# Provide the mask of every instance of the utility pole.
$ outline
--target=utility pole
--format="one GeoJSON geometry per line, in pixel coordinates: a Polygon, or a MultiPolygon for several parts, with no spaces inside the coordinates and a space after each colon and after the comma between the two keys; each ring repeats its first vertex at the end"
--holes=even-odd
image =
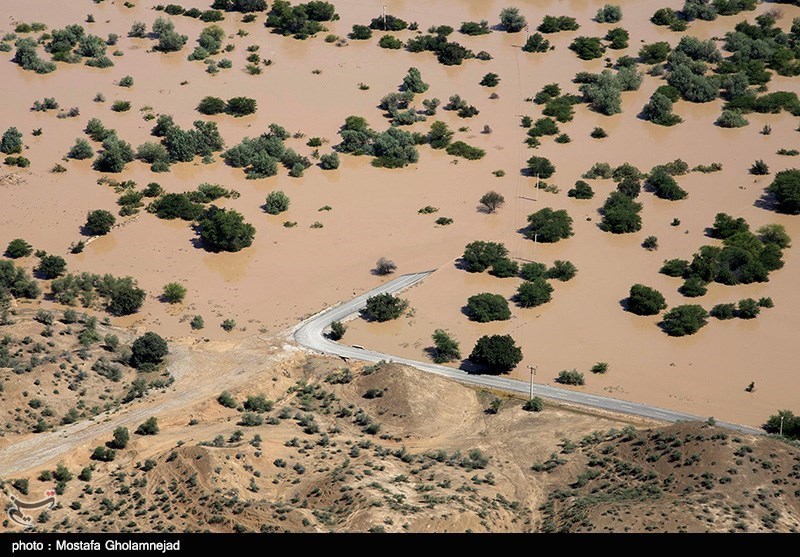
{"type": "Polygon", "coordinates": [[[540,182],[539,174],[538,172],[536,176],[536,180],[535,189],[536,187],[535,196],[535,200],[538,204],[538,194],[540,182]]]}
{"type": "Polygon", "coordinates": [[[536,246],[538,238],[538,233],[535,233],[534,236],[534,241],[533,256],[533,260],[536,261],[536,246]]]}
{"type": "Polygon", "coordinates": [[[388,30],[387,29],[386,20],[386,6],[383,6],[383,13],[382,15],[384,27],[384,31],[388,30]]]}
{"type": "Polygon", "coordinates": [[[531,366],[529,365],[528,367],[530,371],[530,381],[529,396],[529,400],[533,398],[533,381],[537,368],[537,366],[531,366]]]}
{"type": "Polygon", "coordinates": [[[530,35],[529,34],[529,25],[526,24],[525,31],[526,29],[526,45],[527,43],[530,35]]]}
{"type": "Polygon", "coordinates": [[[781,436],[783,435],[782,433],[784,420],[784,416],[785,415],[781,414],[780,419],[780,424],[779,435],[781,436]]]}

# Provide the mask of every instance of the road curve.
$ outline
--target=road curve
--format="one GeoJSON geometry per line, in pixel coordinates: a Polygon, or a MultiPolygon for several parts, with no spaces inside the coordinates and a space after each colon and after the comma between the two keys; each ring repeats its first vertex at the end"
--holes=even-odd
{"type": "MultiPolygon", "coordinates": [[[[296,342],[308,349],[326,354],[370,362],[389,361],[408,365],[426,372],[437,374],[460,382],[478,386],[526,394],[529,392],[529,383],[511,378],[488,375],[471,374],[459,369],[390,355],[346,345],[335,342],[325,336],[325,330],[332,322],[345,320],[365,307],[367,298],[384,293],[396,293],[417,284],[434,271],[429,271],[400,276],[347,302],[329,308],[305,320],[294,329],[293,335],[296,342]]],[[[668,422],[706,420],[693,415],[638,403],[545,385],[535,384],[533,390],[535,395],[554,400],[638,416],[668,422]]],[[[741,425],[717,421],[717,425],[750,434],[764,434],[763,430],[741,425]]]]}

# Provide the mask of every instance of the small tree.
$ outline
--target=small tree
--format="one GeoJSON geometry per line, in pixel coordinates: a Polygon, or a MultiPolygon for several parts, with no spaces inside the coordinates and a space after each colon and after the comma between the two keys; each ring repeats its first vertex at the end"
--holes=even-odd
{"type": "Polygon", "coordinates": [[[290,201],[289,197],[282,191],[277,190],[271,192],[267,195],[264,210],[269,214],[276,215],[289,209],[290,201]]]}
{"type": "Polygon", "coordinates": [[[516,299],[519,305],[525,308],[536,307],[550,301],[553,287],[541,277],[537,277],[530,281],[523,282],[517,290],[516,299]]]}
{"type": "Polygon", "coordinates": [[[139,425],[135,432],[138,435],[155,435],[159,433],[159,428],[156,417],[149,417],[146,421],[139,425]]]}
{"type": "Polygon", "coordinates": [[[521,31],[527,24],[525,17],[519,13],[518,7],[508,7],[501,10],[500,15],[500,21],[502,26],[506,32],[513,33],[521,31]]]}
{"type": "Polygon", "coordinates": [[[436,329],[432,336],[434,342],[433,361],[440,364],[460,359],[461,357],[459,343],[453,338],[443,329],[436,329]]]}
{"type": "Polygon", "coordinates": [[[564,370],[560,371],[556,379],[556,382],[567,385],[581,386],[585,384],[585,381],[583,373],[576,370],[575,368],[571,370],[564,370]]]}
{"type": "Polygon", "coordinates": [[[227,408],[236,408],[237,404],[235,400],[229,391],[223,391],[217,398],[218,403],[223,406],[227,408]]]}
{"type": "Polygon", "coordinates": [[[526,401],[523,405],[523,410],[531,412],[542,412],[544,404],[541,398],[535,395],[533,398],[526,401]]]}
{"type": "Polygon", "coordinates": [[[7,154],[21,153],[23,148],[22,135],[16,127],[10,127],[5,131],[0,139],[0,152],[7,154]]]}
{"type": "Polygon", "coordinates": [[[392,274],[397,270],[397,266],[392,260],[382,257],[377,260],[376,265],[374,271],[375,274],[383,276],[392,274]]]}
{"type": "Polygon", "coordinates": [[[66,262],[62,257],[53,255],[46,255],[46,254],[40,258],[40,262],[36,269],[37,273],[44,279],[53,279],[58,277],[66,272],[66,262]]]}
{"type": "Polygon", "coordinates": [[[105,235],[110,231],[116,222],[115,216],[109,211],[99,209],[89,212],[87,215],[87,220],[85,224],[85,228],[88,233],[93,236],[105,235]]]}
{"type": "Polygon", "coordinates": [[[544,208],[528,216],[529,225],[526,229],[524,234],[528,238],[539,242],[552,243],[569,237],[573,235],[572,226],[573,221],[566,210],[554,210],[550,208],[544,208]]]}
{"type": "Polygon", "coordinates": [[[736,312],[736,316],[742,319],[751,319],[756,318],[759,314],[761,309],[757,301],[751,298],[739,300],[736,312]]]}
{"type": "Polygon", "coordinates": [[[8,257],[13,259],[30,256],[33,252],[33,247],[23,239],[13,239],[8,245],[5,254],[8,257]]]}
{"type": "Polygon", "coordinates": [[[255,228],[250,224],[245,222],[243,216],[237,211],[230,209],[220,209],[212,205],[203,215],[199,222],[200,235],[204,243],[213,251],[223,251],[236,252],[251,245],[255,235],[255,228]]]}
{"type": "Polygon", "coordinates": [[[518,363],[522,361],[522,352],[510,335],[493,335],[480,337],[477,341],[468,359],[476,364],[486,366],[491,373],[506,373],[513,369],[518,363]]]}
{"type": "Polygon", "coordinates": [[[547,278],[560,280],[561,281],[567,281],[572,279],[577,273],[577,269],[574,264],[569,261],[556,260],[551,268],[547,272],[547,278]]]}
{"type": "Polygon", "coordinates": [[[368,298],[363,313],[367,319],[382,322],[388,321],[400,317],[408,306],[408,302],[404,300],[387,293],[383,293],[368,298]]]}
{"type": "Polygon", "coordinates": [[[618,23],[622,18],[622,11],[620,6],[616,5],[605,4],[602,8],[599,9],[594,19],[599,23],[618,23]]]}
{"type": "Polygon", "coordinates": [[[481,293],[468,298],[467,305],[467,311],[471,319],[482,323],[510,319],[511,315],[507,300],[503,296],[489,293],[481,293]]]}
{"type": "Polygon", "coordinates": [[[340,164],[340,159],[336,151],[331,153],[321,155],[320,160],[320,167],[324,170],[333,170],[338,168],[340,164]]]}
{"type": "Polygon", "coordinates": [[[109,447],[113,449],[117,449],[121,450],[126,448],[130,439],[130,435],[128,429],[124,427],[120,426],[115,429],[113,433],[113,439],[109,443],[109,447]]]}
{"type": "Polygon", "coordinates": [[[169,352],[167,342],[159,335],[153,332],[148,332],[135,340],[131,346],[132,353],[130,362],[133,367],[148,371],[155,369],[169,352]]]}
{"type": "Polygon", "coordinates": [[[629,297],[627,303],[628,310],[638,315],[655,315],[667,307],[664,297],[659,291],[647,286],[640,284],[635,284],[630,289],[629,297]]]}
{"type": "Polygon", "coordinates": [[[236,117],[240,117],[255,113],[257,109],[257,104],[255,99],[244,97],[235,97],[227,100],[226,112],[236,117]]]}
{"type": "Polygon", "coordinates": [[[484,75],[479,84],[486,87],[494,87],[498,85],[500,81],[498,74],[494,73],[488,73],[484,75]]]}
{"type": "Polygon", "coordinates": [[[501,243],[476,241],[465,246],[465,250],[462,258],[467,271],[470,272],[482,272],[498,261],[504,258],[508,255],[508,249],[501,243]]]}
{"type": "Polygon", "coordinates": [[[345,325],[340,321],[335,321],[331,323],[331,329],[328,335],[331,340],[337,341],[342,339],[347,329],[345,325]]]}
{"type": "Polygon", "coordinates": [[[94,450],[90,457],[93,460],[104,462],[110,462],[114,460],[116,456],[116,453],[113,449],[102,446],[97,446],[94,450]]]}
{"type": "Polygon", "coordinates": [[[200,102],[197,107],[197,110],[201,113],[207,115],[212,115],[224,113],[227,109],[227,104],[223,99],[211,96],[205,96],[200,102]]]}
{"type": "Polygon", "coordinates": [[[412,66],[403,80],[403,86],[406,90],[416,94],[424,93],[428,89],[429,85],[423,81],[419,70],[412,66]]]}
{"type": "Polygon", "coordinates": [[[534,176],[538,179],[546,179],[551,177],[555,171],[555,166],[547,158],[534,156],[527,160],[527,172],[529,176],[534,176]]]}
{"type": "Polygon", "coordinates": [[[767,189],[768,193],[773,195],[777,203],[777,207],[779,211],[790,214],[800,214],[800,170],[795,169],[781,171],[777,173],[773,181],[767,189]]]}
{"type": "Polygon", "coordinates": [[[489,191],[482,196],[479,201],[486,208],[489,213],[493,213],[504,204],[505,200],[503,195],[495,191],[489,191]]]}
{"type": "Polygon", "coordinates": [[[661,325],[665,332],[671,336],[681,336],[693,334],[706,325],[708,314],[700,305],[688,304],[674,307],[664,315],[661,325]]]}
{"type": "Polygon", "coordinates": [[[501,258],[493,263],[490,272],[490,274],[499,278],[508,278],[516,276],[519,271],[519,267],[518,263],[508,258],[501,258]]]}
{"type": "Polygon", "coordinates": [[[79,160],[83,160],[88,159],[94,156],[94,151],[90,144],[84,139],[78,138],[73,146],[68,153],[67,157],[79,160]]]}
{"type": "Polygon", "coordinates": [[[162,296],[163,301],[171,304],[182,303],[184,299],[188,289],[179,283],[173,282],[165,285],[163,289],[162,296]]]}

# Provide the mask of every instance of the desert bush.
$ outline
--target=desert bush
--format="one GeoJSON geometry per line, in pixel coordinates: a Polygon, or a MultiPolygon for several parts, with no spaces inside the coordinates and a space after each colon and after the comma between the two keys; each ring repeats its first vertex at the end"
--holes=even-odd
{"type": "Polygon", "coordinates": [[[715,122],[719,126],[725,128],[737,128],[749,125],[749,123],[742,115],[739,111],[733,110],[724,110],[715,122]]]}
{"type": "Polygon", "coordinates": [[[15,239],[10,241],[5,252],[5,256],[14,259],[26,257],[33,253],[33,248],[31,244],[22,239],[15,239]]]}
{"type": "Polygon", "coordinates": [[[567,385],[580,386],[584,385],[585,381],[583,373],[576,370],[575,368],[571,370],[564,370],[560,371],[556,379],[556,382],[567,385]]]}
{"type": "Polygon", "coordinates": [[[156,417],[150,417],[137,427],[134,434],[145,436],[157,435],[160,430],[157,421],[156,417]]]}
{"type": "Polygon", "coordinates": [[[188,290],[184,286],[177,282],[173,282],[165,285],[162,292],[162,300],[171,304],[182,303],[188,290]]]}
{"type": "Polygon", "coordinates": [[[775,198],[777,209],[781,212],[792,214],[800,214],[800,170],[794,169],[779,171],[770,185],[766,189],[767,193],[771,194],[775,198]]]}
{"type": "Polygon", "coordinates": [[[554,210],[550,208],[544,208],[528,216],[528,220],[529,224],[524,233],[526,238],[534,239],[538,242],[551,243],[567,238],[573,235],[572,226],[572,219],[565,210],[554,210]]]}
{"type": "Polygon", "coordinates": [[[596,37],[591,37],[582,36],[575,38],[569,46],[569,49],[576,53],[578,57],[584,60],[590,60],[602,57],[606,49],[602,44],[600,39],[596,37]]]}
{"type": "Polygon", "coordinates": [[[244,97],[233,97],[226,102],[226,113],[230,114],[236,117],[240,117],[256,113],[257,108],[257,104],[255,99],[244,97]]]}
{"type": "Polygon", "coordinates": [[[379,322],[383,322],[395,319],[401,316],[408,306],[408,302],[404,300],[387,293],[375,295],[368,298],[363,313],[367,319],[379,322]]]}
{"type": "Polygon", "coordinates": [[[490,373],[506,373],[512,370],[522,359],[522,352],[510,335],[493,335],[489,336],[484,336],[478,339],[468,359],[478,365],[486,366],[490,373]]]}
{"type": "Polygon", "coordinates": [[[635,284],[630,289],[629,296],[627,300],[627,309],[633,313],[640,315],[655,315],[667,307],[664,297],[659,291],[650,287],[640,284],[635,284]]]}
{"type": "Polygon", "coordinates": [[[7,154],[12,154],[21,153],[23,148],[22,135],[16,127],[10,127],[5,131],[0,139],[0,152],[7,154]]]}
{"type": "Polygon", "coordinates": [[[152,332],[148,332],[138,338],[131,344],[131,356],[130,363],[135,368],[147,371],[152,371],[158,367],[169,352],[167,343],[159,334],[152,332]]]}
{"type": "Polygon", "coordinates": [[[83,160],[91,158],[94,154],[94,151],[88,142],[84,139],[78,138],[73,146],[68,153],[67,157],[79,160],[83,160]]]}
{"type": "Polygon", "coordinates": [[[471,22],[463,22],[459,30],[460,33],[472,36],[482,35],[491,33],[491,30],[487,21],[483,20],[479,22],[469,21],[471,22]]]}
{"type": "Polygon", "coordinates": [[[482,272],[500,260],[506,258],[508,251],[506,247],[501,243],[479,241],[475,241],[467,245],[462,257],[465,267],[468,272],[482,272]]]}
{"type": "Polygon", "coordinates": [[[529,36],[522,48],[523,52],[536,53],[543,53],[548,51],[551,47],[550,42],[539,33],[535,33],[529,36]]]}
{"type": "Polygon", "coordinates": [[[380,275],[387,275],[392,274],[397,270],[397,266],[392,260],[382,257],[377,260],[376,265],[374,270],[375,274],[380,275]]]}
{"type": "Polygon", "coordinates": [[[481,293],[468,298],[467,303],[467,312],[472,320],[483,323],[510,319],[511,315],[507,300],[502,296],[496,294],[486,293],[481,293]]]}
{"type": "Polygon", "coordinates": [[[520,14],[518,8],[512,7],[502,8],[500,15],[500,22],[505,32],[514,33],[521,31],[527,24],[525,17],[520,14]]]}
{"type": "Polygon", "coordinates": [[[337,341],[341,339],[344,335],[346,331],[346,326],[340,321],[334,321],[331,325],[331,329],[327,336],[332,340],[337,341]]]}
{"type": "Polygon", "coordinates": [[[576,199],[590,199],[594,197],[594,192],[590,185],[584,181],[580,180],[575,182],[575,187],[570,189],[567,193],[568,197],[572,197],[576,199]]]}
{"type": "Polygon", "coordinates": [[[572,279],[577,273],[577,269],[574,264],[569,261],[555,260],[553,266],[547,270],[546,277],[550,279],[554,279],[562,281],[567,281],[572,279]]]}
{"type": "Polygon", "coordinates": [[[550,301],[553,289],[554,288],[540,276],[527,279],[519,286],[516,295],[516,300],[519,305],[524,308],[536,307],[550,301]]]}
{"type": "Polygon", "coordinates": [[[98,209],[88,213],[86,222],[84,226],[88,233],[93,236],[105,235],[111,230],[116,222],[116,219],[113,214],[108,211],[98,209]]]}
{"type": "Polygon", "coordinates": [[[255,228],[244,220],[243,215],[232,209],[221,209],[213,205],[203,213],[198,222],[200,229],[200,236],[205,245],[213,251],[223,251],[236,252],[251,245],[255,235],[255,228]]]}
{"type": "Polygon", "coordinates": [[[618,23],[622,18],[622,11],[620,6],[616,5],[605,4],[603,7],[598,10],[595,16],[595,20],[599,23],[618,23]]]}
{"type": "Polygon", "coordinates": [[[481,159],[485,154],[485,150],[471,146],[462,141],[457,141],[450,144],[446,147],[446,151],[449,155],[462,157],[468,160],[476,160],[481,159]]]}
{"type": "Polygon", "coordinates": [[[664,331],[671,336],[682,336],[694,334],[707,323],[708,314],[700,305],[678,305],[665,314],[661,324],[664,331]]]}
{"type": "Polygon", "coordinates": [[[276,215],[289,209],[290,202],[289,198],[283,191],[278,190],[268,193],[264,206],[264,210],[269,214],[276,215]]]}
{"type": "Polygon", "coordinates": [[[440,364],[450,362],[461,358],[459,343],[445,331],[441,329],[436,329],[432,336],[434,342],[433,361],[440,364]]]}

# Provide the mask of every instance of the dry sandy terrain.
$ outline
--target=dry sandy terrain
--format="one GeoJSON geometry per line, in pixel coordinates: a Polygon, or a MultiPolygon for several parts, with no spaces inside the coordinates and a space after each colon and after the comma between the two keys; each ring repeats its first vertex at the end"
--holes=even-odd
{"type": "MultiPolygon", "coordinates": [[[[212,400],[184,406],[185,411],[159,415],[160,433],[153,437],[134,436],[112,463],[89,462],[87,450],[79,450],[49,464],[13,476],[14,480],[28,478],[28,500],[53,487],[53,481],[36,479],[61,461],[76,476],[84,467],[93,466],[91,480],[74,478],[62,485],[58,508],[35,520],[39,531],[98,531],[325,532],[329,531],[382,532],[679,531],[796,531],[800,522],[799,474],[800,450],[776,439],[735,434],[696,422],[662,427],[639,420],[595,414],[547,404],[540,413],[524,412],[520,399],[504,398],[496,414],[485,411],[496,395],[397,365],[350,366],[348,378],[337,360],[311,357],[282,365],[271,381],[265,374],[255,387],[230,389],[240,408],[226,408],[212,400]],[[244,397],[260,393],[275,402],[261,426],[242,427],[244,397]]],[[[108,431],[93,441],[96,446],[110,437],[108,431]]],[[[7,483],[1,489],[22,496],[7,483]]]]}
{"type": "MultiPolygon", "coordinates": [[[[600,2],[528,2],[519,4],[533,28],[545,14],[575,16],[582,29],[548,36],[556,50],[537,55],[520,52],[523,34],[494,33],[480,37],[453,36],[468,48],[492,52],[492,61],[468,60],[457,68],[439,65],[432,54],[378,49],[377,36],[339,48],[318,36],[303,42],[270,34],[260,23],[242,24],[234,13],[220,24],[230,36],[234,68],[209,76],[203,63],[186,60],[204,23],[185,17],[172,17],[178,31],[191,38],[179,54],[147,52],[154,42],[125,36],[134,19],[150,23],[159,15],[146,0],[128,10],[118,3],[68,3],[53,1],[16,4],[1,23],[4,33],[20,21],[43,21],[51,29],[78,22],[97,35],[117,32],[122,55],[109,70],[59,63],[57,71],[42,77],[9,62],[14,52],[0,54],[1,123],[21,129],[32,166],[19,172],[25,183],[0,185],[0,245],[21,236],[38,248],[66,256],[70,270],[134,276],[150,295],[139,315],[114,321],[118,325],[144,324],[165,336],[227,337],[218,323],[233,317],[240,327],[230,335],[240,339],[261,330],[277,333],[323,307],[373,287],[381,280],[369,272],[378,256],[392,257],[402,272],[441,269],[408,295],[415,316],[384,325],[352,323],[346,341],[422,359],[433,328],[448,328],[467,352],[481,334],[511,331],[526,355],[515,373],[525,376],[528,365],[539,365],[538,380],[552,382],[559,369],[585,369],[600,359],[611,363],[607,376],[589,378],[585,389],[756,426],[778,408],[796,406],[798,388],[796,331],[800,329],[800,298],[796,294],[800,252],[795,248],[785,251],[786,265],[766,283],[733,287],[711,285],[702,305],[770,295],[777,306],[753,321],[712,322],[696,335],[676,340],[663,334],[653,320],[624,313],[619,303],[632,283],[643,282],[664,292],[670,305],[679,304],[678,281],[656,273],[663,259],[690,255],[709,239],[703,235],[717,211],[745,217],[752,227],[781,222],[796,239],[800,222],[754,206],[771,178],[747,175],[752,160],[764,159],[773,172],[793,166],[792,158],[775,155],[775,150],[797,146],[796,119],[785,115],[747,115],[751,125],[734,131],[713,126],[723,101],[699,105],[679,101],[674,109],[686,122],[663,129],[635,117],[660,81],[648,76],[638,92],[623,93],[623,114],[606,118],[578,104],[574,121],[560,126],[573,140],[564,146],[547,140],[535,151],[524,146],[520,115],[540,116],[540,107],[522,101],[549,83],[558,81],[566,92],[578,92],[570,81],[577,71],[601,71],[603,59],[583,63],[566,47],[576,34],[601,35],[611,26],[590,21],[600,2]],[[134,162],[117,178],[159,183],[168,191],[180,193],[207,181],[238,190],[242,197],[222,203],[243,213],[258,231],[253,246],[236,254],[212,254],[194,247],[195,234],[186,223],[162,221],[145,212],[74,256],[65,252],[79,238],[87,210],[103,208],[116,212],[116,194],[100,184],[88,161],[68,161],[66,174],[49,173],[94,116],[135,146],[152,138],[140,109],[148,105],[186,127],[200,116],[193,108],[204,95],[256,97],[258,114],[242,118],[214,116],[228,147],[265,131],[270,122],[329,140],[322,153],[338,142],[337,129],[348,115],[362,115],[379,131],[389,126],[376,105],[384,94],[396,90],[409,66],[418,67],[431,88],[423,97],[444,99],[456,92],[480,109],[480,116],[465,121],[443,110],[435,116],[453,127],[470,126],[455,137],[487,150],[485,159],[473,163],[420,147],[420,163],[398,171],[370,167],[368,159],[343,156],[339,171],[308,170],[303,178],[277,177],[252,181],[222,163],[177,163],[168,174],[152,174],[144,163],[134,162]],[[470,275],[453,267],[465,244],[476,239],[504,241],[514,257],[526,260],[570,259],[580,270],[573,282],[556,284],[553,302],[533,310],[515,310],[511,322],[482,325],[469,322],[460,310],[469,295],[484,291],[511,295],[520,281],[470,275]],[[668,202],[643,193],[643,230],[620,237],[599,231],[597,210],[614,184],[593,180],[596,196],[591,202],[569,199],[565,192],[594,162],[631,163],[643,170],[679,157],[691,165],[721,162],[725,170],[710,175],[690,174],[677,180],[691,195],[684,201],[668,202]],[[517,232],[528,214],[544,206],[567,209],[575,220],[575,237],[555,244],[534,246],[517,232]],[[551,182],[562,188],[560,194],[537,193],[518,171],[532,154],[549,157],[558,169],[551,182]],[[179,280],[190,288],[185,305],[176,308],[157,301],[162,285],[179,280]],[[32,101],[53,95],[63,108],[80,107],[78,118],[57,119],[54,112],[30,112],[32,101]],[[283,189],[293,201],[288,213],[269,217],[260,207],[267,192],[283,189]],[[247,45],[260,45],[260,53],[274,61],[259,77],[244,72],[247,45]],[[508,201],[497,215],[477,211],[477,199],[490,188],[502,192],[508,201]],[[416,214],[426,204],[456,221],[449,227],[435,227],[434,217],[416,214]],[[207,329],[192,334],[185,316],[204,315],[207,329]],[[638,246],[647,235],[659,236],[660,250],[651,253],[638,246]],[[477,85],[490,70],[503,80],[494,90],[477,85]],[[133,109],[122,114],[109,110],[116,99],[131,100],[133,109]],[[605,128],[611,136],[599,142],[588,137],[595,125],[605,128]],[[125,74],[135,78],[130,90],[115,84],[125,74]],[[97,91],[106,95],[107,103],[91,102],[97,91]],[[757,133],[767,122],[774,129],[770,136],[757,133]],[[298,228],[283,228],[284,220],[298,221],[298,228]],[[496,168],[507,171],[503,179],[491,175],[496,168]],[[668,226],[673,217],[681,218],[681,227],[668,226]],[[81,23],[90,12],[98,23],[81,23]],[[756,393],[742,390],[755,380],[756,393]],[[316,220],[325,228],[308,228],[316,220]],[[479,133],[488,124],[492,134],[479,133]]],[[[327,26],[343,37],[354,23],[368,23],[385,3],[389,12],[427,27],[487,18],[494,25],[505,2],[443,0],[418,9],[415,2],[335,2],[341,19],[327,26]]],[[[683,4],[674,2],[621,2],[631,47],[608,55],[636,54],[641,41],[667,40],[674,45],[681,36],[647,22],[655,7],[683,4]]],[[[703,38],[720,36],[738,22],[772,7],[762,4],[757,11],[692,24],[688,33],[703,38]]],[[[797,90],[796,80],[774,76],[769,90],[797,90]]],[[[302,138],[286,141],[302,155],[312,152],[302,138]]],[[[783,5],[785,28],[800,9],[783,5]]],[[[207,9],[207,3],[193,0],[182,4],[207,9]]],[[[411,129],[426,131],[432,119],[411,129]]]]}

